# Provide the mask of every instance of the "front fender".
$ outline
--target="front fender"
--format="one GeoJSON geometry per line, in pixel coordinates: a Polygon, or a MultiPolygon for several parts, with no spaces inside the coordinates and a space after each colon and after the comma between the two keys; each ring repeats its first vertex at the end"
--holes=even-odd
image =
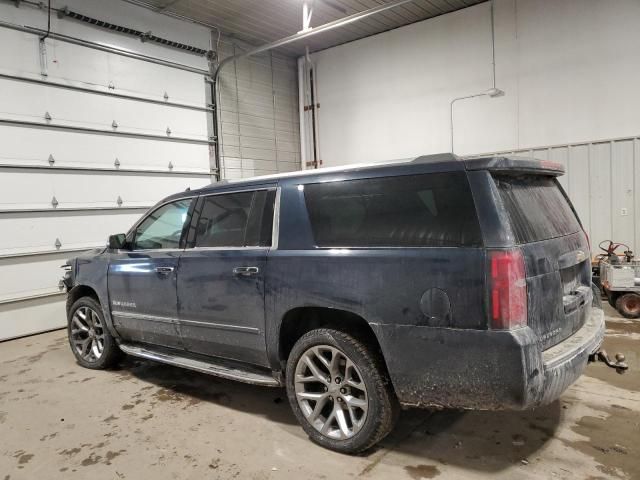
{"type": "Polygon", "coordinates": [[[68,298],[73,298],[74,292],[78,292],[78,289],[90,289],[95,293],[101,306],[107,327],[111,335],[115,338],[120,338],[113,325],[110,309],[108,289],[108,277],[109,255],[103,250],[92,255],[84,255],[76,258],[75,273],[72,289],[68,293],[68,298]]]}

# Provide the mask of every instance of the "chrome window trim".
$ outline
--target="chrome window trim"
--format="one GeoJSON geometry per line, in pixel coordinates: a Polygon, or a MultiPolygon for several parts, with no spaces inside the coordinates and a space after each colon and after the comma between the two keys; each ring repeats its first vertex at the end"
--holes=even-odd
{"type": "Polygon", "coordinates": [[[203,193],[198,196],[203,198],[222,195],[240,193],[274,190],[278,188],[275,184],[273,185],[264,186],[258,187],[246,186],[228,190],[220,191],[216,191],[208,193],[203,193]]]}
{"type": "Polygon", "coordinates": [[[209,197],[229,194],[253,192],[264,191],[276,191],[276,197],[274,203],[271,246],[257,246],[201,247],[195,246],[185,249],[188,250],[198,250],[202,251],[211,250],[223,250],[270,250],[277,249],[279,222],[279,213],[280,195],[281,187],[274,185],[268,185],[270,186],[258,187],[258,188],[248,186],[244,188],[230,190],[219,192],[214,192],[200,195],[199,197],[203,199],[209,197]]]}
{"type": "Polygon", "coordinates": [[[278,250],[279,232],[280,209],[281,195],[281,188],[279,185],[276,189],[276,195],[275,202],[274,206],[272,231],[271,250],[278,250]]]}
{"type": "Polygon", "coordinates": [[[200,327],[217,329],[230,330],[254,334],[259,334],[261,333],[260,329],[253,327],[239,326],[235,325],[223,324],[193,320],[182,319],[178,319],[179,325],[200,327]]]}
{"type": "Polygon", "coordinates": [[[135,312],[121,311],[111,311],[112,316],[116,317],[136,320],[151,321],[160,323],[189,326],[237,331],[245,333],[257,334],[258,335],[262,333],[260,329],[253,327],[240,326],[234,325],[217,323],[194,320],[183,319],[172,317],[165,317],[161,316],[144,314],[135,312]]]}
{"type": "Polygon", "coordinates": [[[166,317],[139,313],[124,311],[112,311],[110,315],[117,317],[131,319],[143,320],[159,322],[159,323],[176,324],[178,321],[178,319],[170,317],[166,317]]]}
{"type": "Polygon", "coordinates": [[[184,249],[177,248],[173,248],[169,249],[139,249],[133,250],[119,249],[115,251],[118,253],[129,253],[133,252],[146,253],[153,253],[157,252],[168,253],[179,253],[184,252],[184,249]]]}
{"type": "Polygon", "coordinates": [[[240,246],[236,247],[233,246],[229,247],[192,247],[187,250],[194,251],[218,251],[239,250],[267,250],[271,247],[257,246],[240,246]]]}
{"type": "Polygon", "coordinates": [[[258,249],[267,249],[277,250],[279,234],[279,218],[281,191],[281,187],[274,185],[260,187],[248,187],[196,195],[193,195],[172,199],[156,205],[135,223],[126,233],[126,237],[136,230],[138,226],[157,210],[168,204],[177,202],[182,200],[203,198],[227,194],[276,190],[276,195],[274,209],[274,214],[272,230],[272,245],[269,247],[251,246],[235,247],[195,247],[180,249],[144,249],[118,250],[118,253],[125,252],[160,252],[164,253],[175,252],[181,252],[198,249],[203,250],[208,249],[215,250],[258,249]]]}

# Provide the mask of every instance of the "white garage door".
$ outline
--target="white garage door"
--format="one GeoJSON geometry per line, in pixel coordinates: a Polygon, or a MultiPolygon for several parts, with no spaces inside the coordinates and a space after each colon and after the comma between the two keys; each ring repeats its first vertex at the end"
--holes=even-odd
{"type": "MultiPolygon", "coordinates": [[[[84,249],[104,245],[109,234],[126,231],[147,208],[168,194],[209,184],[212,179],[208,123],[211,113],[206,107],[206,86],[203,75],[47,38],[45,62],[41,64],[38,35],[0,27],[0,340],[60,327],[65,324],[64,296],[59,286],[64,260],[84,249]]],[[[72,8],[121,25],[148,27],[184,43],[209,49],[209,30],[163,17],[120,2],[77,1],[64,3],[72,8]]],[[[204,57],[152,44],[67,19],[59,20],[53,15],[52,31],[133,50],[206,70],[208,65],[204,57]]],[[[23,3],[17,9],[11,1],[0,3],[0,20],[14,24],[46,27],[46,11],[23,3]]]]}

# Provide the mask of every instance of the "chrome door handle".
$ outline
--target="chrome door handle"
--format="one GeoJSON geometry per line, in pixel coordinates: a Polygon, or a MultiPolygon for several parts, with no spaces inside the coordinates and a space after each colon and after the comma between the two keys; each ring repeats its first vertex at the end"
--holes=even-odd
{"type": "Polygon", "coordinates": [[[167,275],[173,272],[174,271],[174,267],[164,266],[159,266],[155,268],[155,271],[159,274],[163,275],[167,275]]]}
{"type": "Polygon", "coordinates": [[[236,267],[232,270],[234,275],[246,276],[250,276],[255,275],[259,273],[259,268],[254,266],[250,266],[252,267],[236,267]]]}

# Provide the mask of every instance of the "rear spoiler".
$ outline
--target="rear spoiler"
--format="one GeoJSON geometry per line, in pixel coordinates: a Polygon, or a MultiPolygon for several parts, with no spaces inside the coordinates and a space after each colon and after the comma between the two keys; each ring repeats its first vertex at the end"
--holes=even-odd
{"type": "Polygon", "coordinates": [[[548,161],[525,157],[508,157],[497,156],[493,157],[488,157],[465,159],[463,160],[465,165],[466,170],[486,170],[497,171],[507,173],[524,173],[541,174],[555,176],[559,176],[565,174],[565,169],[563,165],[557,162],[548,161]]]}

